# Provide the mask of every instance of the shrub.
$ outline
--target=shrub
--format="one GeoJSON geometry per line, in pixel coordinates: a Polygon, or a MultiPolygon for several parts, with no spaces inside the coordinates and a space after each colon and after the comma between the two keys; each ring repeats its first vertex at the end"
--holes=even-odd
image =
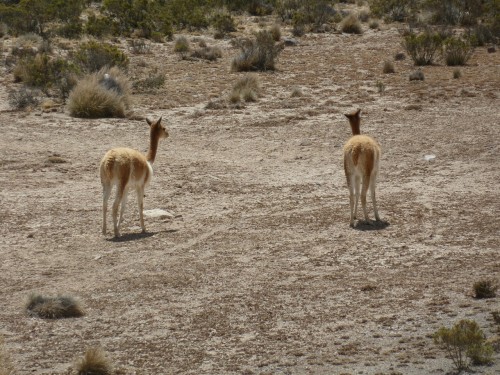
{"type": "Polygon", "coordinates": [[[228,14],[224,14],[218,13],[220,14],[217,14],[213,17],[211,22],[215,30],[221,35],[225,35],[228,33],[236,31],[236,26],[234,20],[232,16],[228,14]]]}
{"type": "Polygon", "coordinates": [[[433,63],[436,54],[442,45],[442,37],[438,34],[427,31],[418,35],[414,33],[411,33],[404,38],[403,46],[416,65],[429,65],[433,63]]]}
{"type": "Polygon", "coordinates": [[[484,335],[475,321],[467,320],[461,320],[451,328],[441,327],[434,335],[434,339],[435,343],[447,351],[458,371],[461,371],[468,368],[469,364],[466,357],[470,358],[474,364],[479,363],[490,363],[492,351],[490,346],[486,344],[484,335]]]}
{"type": "Polygon", "coordinates": [[[377,81],[376,84],[377,89],[379,94],[384,94],[385,90],[385,84],[383,82],[379,81],[377,81]]]}
{"type": "Polygon", "coordinates": [[[184,36],[180,36],[176,38],[174,46],[174,52],[178,53],[184,58],[190,50],[190,45],[188,39],[184,36]]]}
{"type": "Polygon", "coordinates": [[[27,311],[30,316],[34,316],[42,318],[53,319],[76,317],[81,317],[84,313],[79,303],[69,296],[47,297],[37,294],[32,294],[29,298],[26,308],[27,311]]]}
{"type": "Polygon", "coordinates": [[[218,47],[211,47],[208,46],[204,47],[196,48],[191,54],[192,58],[208,60],[209,61],[214,61],[221,57],[222,57],[222,50],[218,47]]]}
{"type": "Polygon", "coordinates": [[[118,68],[104,69],[96,73],[91,74],[79,80],[75,88],[71,92],[69,96],[68,107],[70,114],[75,117],[86,118],[121,117],[125,117],[125,113],[129,106],[130,85],[126,76],[122,74],[118,68]]]}
{"type": "Polygon", "coordinates": [[[274,24],[270,29],[269,31],[271,34],[273,38],[273,40],[277,42],[281,40],[281,30],[279,25],[278,24],[274,24]]]}
{"type": "Polygon", "coordinates": [[[97,38],[100,38],[114,34],[118,27],[115,22],[111,19],[107,17],[97,16],[91,13],[88,17],[87,21],[84,26],[84,32],[88,34],[97,38]]]}
{"type": "Polygon", "coordinates": [[[423,81],[425,79],[424,74],[422,70],[417,70],[411,73],[410,72],[409,79],[411,81],[415,80],[419,80],[423,81]]]}
{"type": "Polygon", "coordinates": [[[361,24],[356,16],[352,14],[350,14],[343,19],[340,25],[341,32],[355,34],[360,34],[362,33],[362,29],[361,24]]]}
{"type": "Polygon", "coordinates": [[[400,52],[395,54],[394,58],[396,61],[400,61],[405,60],[406,56],[404,53],[400,52]]]}
{"type": "Polygon", "coordinates": [[[91,73],[98,71],[105,67],[111,68],[111,67],[116,66],[123,69],[127,69],[129,62],[128,57],[115,46],[108,43],[104,43],[95,41],[89,41],[79,46],[73,57],[74,61],[86,72],[91,73]]]}
{"type": "Polygon", "coordinates": [[[155,71],[146,78],[141,80],[135,81],[133,84],[133,88],[140,91],[147,91],[156,89],[160,88],[164,85],[165,81],[165,75],[161,73],[158,73],[155,71]]]}
{"type": "Polygon", "coordinates": [[[454,79],[458,79],[461,78],[461,71],[458,69],[454,69],[453,73],[453,77],[454,79]]]}
{"type": "Polygon", "coordinates": [[[378,21],[374,20],[370,22],[369,25],[370,29],[379,29],[379,25],[378,21]]]}
{"type": "Polygon", "coordinates": [[[151,52],[151,45],[148,43],[146,43],[146,40],[141,38],[142,39],[133,39],[129,40],[129,47],[130,51],[134,54],[147,54],[151,52]]]}
{"type": "Polygon", "coordinates": [[[282,47],[275,44],[273,37],[269,31],[261,31],[257,33],[255,40],[247,40],[239,42],[241,51],[239,55],[234,58],[232,62],[232,71],[258,71],[275,70],[275,61],[282,49],[282,47]]]}
{"type": "Polygon", "coordinates": [[[257,74],[248,74],[236,82],[233,87],[232,92],[230,96],[230,101],[234,103],[241,102],[239,101],[243,100],[247,102],[252,102],[257,100],[260,93],[260,86],[257,74]]]}
{"type": "Polygon", "coordinates": [[[370,17],[370,13],[366,10],[362,10],[358,15],[358,19],[362,22],[366,22],[368,21],[370,17]]]}
{"type": "Polygon", "coordinates": [[[8,100],[11,107],[18,110],[23,110],[23,109],[36,107],[40,102],[40,91],[31,89],[23,85],[18,91],[13,90],[9,92],[8,96],[8,100]]]}
{"type": "Polygon", "coordinates": [[[474,296],[478,299],[493,298],[496,296],[496,292],[498,288],[498,284],[496,283],[492,280],[481,280],[473,284],[474,296]]]}
{"type": "Polygon", "coordinates": [[[370,0],[370,9],[373,14],[378,17],[385,17],[389,21],[403,22],[404,21],[417,10],[416,7],[416,2],[413,0],[370,0]]]}
{"type": "Polygon", "coordinates": [[[83,358],[77,361],[76,366],[76,371],[78,375],[111,375],[113,370],[110,362],[101,348],[88,348],[83,358]]]}
{"type": "Polygon", "coordinates": [[[389,74],[390,73],[395,73],[395,71],[394,64],[390,61],[385,61],[383,65],[383,73],[389,74]]]}
{"type": "Polygon", "coordinates": [[[473,53],[474,49],[470,42],[454,37],[450,37],[445,40],[443,44],[443,57],[445,61],[448,66],[452,66],[465,65],[473,53]]]}

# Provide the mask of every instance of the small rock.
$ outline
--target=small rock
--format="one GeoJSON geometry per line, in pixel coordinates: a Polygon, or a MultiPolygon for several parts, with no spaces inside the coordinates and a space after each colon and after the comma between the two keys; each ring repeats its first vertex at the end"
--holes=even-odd
{"type": "Polygon", "coordinates": [[[409,76],[409,80],[411,81],[415,80],[419,80],[423,81],[425,79],[423,71],[419,70],[412,72],[409,76]]]}
{"type": "Polygon", "coordinates": [[[431,161],[435,160],[436,156],[437,155],[430,154],[429,155],[425,155],[424,158],[427,161],[431,161]]]}
{"type": "Polygon", "coordinates": [[[165,210],[159,209],[153,209],[151,210],[146,210],[144,211],[144,215],[151,218],[158,218],[162,219],[169,218],[171,219],[175,217],[175,215],[165,210]]]}
{"type": "Polygon", "coordinates": [[[298,42],[296,39],[292,38],[284,38],[283,42],[285,46],[295,46],[299,43],[298,42]]]}

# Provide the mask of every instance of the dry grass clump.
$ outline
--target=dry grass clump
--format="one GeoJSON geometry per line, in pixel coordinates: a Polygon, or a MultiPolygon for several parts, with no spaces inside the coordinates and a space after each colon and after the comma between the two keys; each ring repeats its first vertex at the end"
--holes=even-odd
{"type": "Polygon", "coordinates": [[[84,315],[83,310],[78,302],[73,297],[67,296],[47,297],[37,294],[32,294],[29,298],[26,308],[29,315],[48,319],[56,319],[74,317],[80,317],[84,315]]]}
{"type": "Polygon", "coordinates": [[[242,78],[237,81],[233,87],[230,97],[230,101],[233,103],[237,103],[241,101],[249,102],[253,102],[257,100],[259,96],[260,92],[260,85],[257,74],[248,74],[242,78]]]}
{"type": "Polygon", "coordinates": [[[370,14],[368,10],[364,9],[359,12],[358,17],[361,22],[367,22],[369,20],[370,16],[370,14]]]}
{"type": "Polygon", "coordinates": [[[280,27],[278,24],[274,24],[269,30],[273,38],[276,42],[280,41],[281,37],[282,36],[280,27]]]}
{"type": "Polygon", "coordinates": [[[394,65],[390,60],[389,62],[388,60],[384,62],[383,67],[383,73],[388,74],[395,73],[395,70],[394,65]]]}
{"type": "Polygon", "coordinates": [[[340,25],[340,28],[342,32],[346,33],[357,34],[361,34],[362,32],[362,28],[361,24],[359,20],[354,14],[350,14],[343,19],[340,25]]]}
{"type": "Polygon", "coordinates": [[[425,79],[424,74],[422,70],[417,70],[411,73],[410,72],[409,79],[410,81],[417,80],[423,81],[425,79]]]}
{"type": "Polygon", "coordinates": [[[8,355],[4,348],[3,336],[0,336],[0,375],[15,375],[14,368],[8,355]]]}
{"type": "Polygon", "coordinates": [[[17,110],[22,110],[30,108],[34,108],[38,106],[40,102],[40,95],[41,95],[40,91],[35,89],[31,89],[23,85],[18,91],[14,90],[9,92],[8,96],[8,100],[11,107],[17,110]]]}
{"type": "Polygon", "coordinates": [[[498,284],[493,280],[481,280],[479,281],[478,281],[473,284],[474,296],[478,299],[493,298],[496,296],[496,292],[498,288],[498,284]]]}
{"type": "Polygon", "coordinates": [[[302,97],[303,96],[303,92],[301,88],[297,86],[293,87],[291,95],[292,98],[298,97],[302,97]]]}
{"type": "Polygon", "coordinates": [[[233,59],[232,64],[232,71],[258,71],[275,70],[275,61],[282,49],[282,45],[276,44],[272,34],[268,31],[261,31],[256,34],[255,40],[247,40],[239,41],[239,46],[241,50],[240,54],[233,59]]]}
{"type": "Polygon", "coordinates": [[[462,76],[460,69],[454,69],[453,73],[453,77],[454,79],[458,79],[461,78],[461,74],[462,76]]]}
{"type": "Polygon", "coordinates": [[[128,79],[117,67],[109,69],[104,69],[96,73],[89,75],[78,81],[77,85],[69,95],[68,106],[71,116],[85,118],[125,117],[126,110],[129,108],[130,86],[128,79]]]}
{"type": "Polygon", "coordinates": [[[184,55],[188,53],[191,49],[190,44],[188,40],[185,36],[180,36],[176,38],[174,46],[174,52],[184,55]]]}
{"type": "Polygon", "coordinates": [[[78,375],[111,375],[113,370],[110,362],[106,356],[104,351],[100,348],[88,348],[83,358],[79,359],[76,364],[76,371],[78,375]]]}
{"type": "Polygon", "coordinates": [[[206,47],[201,47],[194,50],[191,54],[191,58],[208,60],[209,61],[214,61],[222,57],[222,51],[220,47],[215,46],[204,46],[206,47]]]}

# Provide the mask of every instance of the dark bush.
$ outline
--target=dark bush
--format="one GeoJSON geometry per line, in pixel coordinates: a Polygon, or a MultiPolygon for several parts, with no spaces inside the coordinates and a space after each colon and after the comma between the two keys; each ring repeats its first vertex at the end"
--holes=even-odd
{"type": "Polygon", "coordinates": [[[258,71],[275,70],[275,61],[282,49],[282,46],[276,44],[271,33],[268,31],[261,31],[256,34],[256,38],[253,40],[248,40],[240,41],[240,47],[241,51],[239,55],[234,58],[232,62],[232,70],[237,71],[258,71]]]}
{"type": "Polygon", "coordinates": [[[426,31],[420,34],[411,33],[404,38],[403,46],[416,65],[431,65],[434,61],[434,57],[441,47],[443,42],[442,37],[438,33],[434,33],[429,31],[426,31]]]}
{"type": "Polygon", "coordinates": [[[88,18],[84,26],[84,32],[92,36],[99,38],[115,34],[118,27],[115,22],[115,21],[110,18],[106,17],[98,16],[91,14],[88,18]]]}
{"type": "Polygon", "coordinates": [[[446,39],[443,44],[443,56],[444,60],[448,66],[454,66],[465,65],[469,59],[473,55],[474,48],[468,40],[464,40],[457,37],[452,37],[446,39]]]}
{"type": "Polygon", "coordinates": [[[236,26],[233,17],[228,14],[220,13],[218,14],[217,14],[212,18],[211,23],[218,34],[225,35],[228,33],[236,31],[236,26]]]}
{"type": "Polygon", "coordinates": [[[126,55],[115,46],[108,43],[104,43],[95,41],[89,41],[79,46],[73,56],[74,61],[86,72],[95,72],[105,67],[110,67],[117,66],[121,68],[126,69],[128,66],[129,61],[126,55]]]}
{"type": "Polygon", "coordinates": [[[28,108],[33,108],[37,106],[40,102],[40,92],[37,90],[31,89],[23,85],[18,91],[14,90],[9,92],[8,96],[8,100],[11,107],[18,110],[22,110],[28,108]]]}
{"type": "Polygon", "coordinates": [[[48,319],[56,319],[74,317],[80,317],[84,315],[83,311],[79,303],[73,298],[69,296],[47,297],[33,293],[29,298],[26,308],[29,315],[48,319]]]}

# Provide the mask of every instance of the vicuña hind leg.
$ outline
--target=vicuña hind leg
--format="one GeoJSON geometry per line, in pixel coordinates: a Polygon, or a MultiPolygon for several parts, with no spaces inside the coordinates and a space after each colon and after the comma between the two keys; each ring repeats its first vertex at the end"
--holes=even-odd
{"type": "Polygon", "coordinates": [[[376,185],[376,175],[373,175],[371,181],[370,187],[371,197],[374,209],[375,219],[380,222],[380,218],[378,214],[378,210],[377,206],[375,193],[376,185]]]}
{"type": "Polygon", "coordinates": [[[107,231],[107,210],[108,202],[112,188],[111,184],[107,183],[103,183],[103,216],[102,231],[103,235],[105,235],[107,231]]]}
{"type": "Polygon", "coordinates": [[[120,186],[117,186],[116,196],[113,204],[112,213],[113,217],[114,233],[115,237],[119,237],[120,235],[119,228],[118,215],[118,211],[124,195],[124,187],[119,185],[120,186]]]}
{"type": "Polygon", "coordinates": [[[365,219],[366,223],[370,223],[366,205],[366,196],[367,192],[370,182],[370,176],[364,176],[363,179],[361,195],[361,202],[365,219]]]}
{"type": "Polygon", "coordinates": [[[144,193],[144,189],[138,187],[137,190],[138,210],[139,208],[140,223],[142,230],[142,232],[146,232],[145,223],[144,225],[143,208],[143,203],[144,193]]]}

